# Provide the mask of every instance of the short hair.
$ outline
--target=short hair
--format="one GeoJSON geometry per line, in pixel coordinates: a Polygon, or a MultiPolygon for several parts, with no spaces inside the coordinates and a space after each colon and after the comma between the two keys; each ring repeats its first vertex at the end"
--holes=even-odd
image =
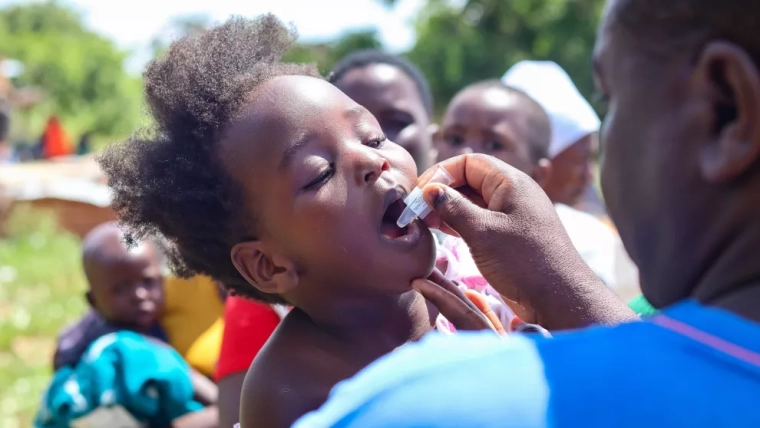
{"type": "Polygon", "coordinates": [[[621,28],[635,41],[644,41],[648,44],[646,51],[657,54],[669,54],[675,51],[681,51],[698,48],[711,39],[721,39],[733,42],[745,48],[756,63],[760,65],[760,40],[757,36],[757,29],[760,24],[760,2],[752,0],[726,0],[722,1],[708,0],[616,0],[608,13],[608,20],[621,24],[621,28]]]}
{"type": "Polygon", "coordinates": [[[549,157],[549,149],[552,137],[552,128],[550,119],[544,108],[535,100],[523,91],[505,84],[500,80],[494,79],[474,83],[464,88],[461,92],[472,89],[480,89],[484,90],[496,88],[502,90],[506,93],[518,99],[520,106],[520,112],[524,114],[527,122],[528,132],[527,141],[529,148],[529,153],[533,162],[537,162],[541,159],[549,157]]]}
{"type": "Polygon", "coordinates": [[[434,103],[431,91],[427,80],[417,66],[408,60],[400,56],[389,54],[380,50],[370,49],[356,51],[347,55],[338,62],[328,76],[329,82],[335,84],[347,73],[353,69],[360,68],[375,64],[385,64],[395,67],[399,69],[412,79],[418,91],[420,97],[429,116],[432,117],[434,112],[434,103]]]}
{"type": "Polygon", "coordinates": [[[199,34],[184,37],[171,44],[165,56],[151,62],[144,73],[145,95],[154,126],[106,149],[98,159],[113,193],[112,205],[125,229],[127,242],[133,243],[149,237],[165,239],[170,266],[179,276],[207,275],[221,282],[234,293],[271,303],[283,302],[280,296],[263,293],[248,284],[232,263],[230,254],[233,246],[242,241],[255,239],[255,228],[246,212],[242,188],[223,168],[218,150],[223,133],[239,112],[251,99],[253,90],[275,76],[293,75],[320,76],[314,66],[282,63],[280,58],[295,42],[297,34],[270,14],[252,19],[233,17],[222,24],[199,34]]]}

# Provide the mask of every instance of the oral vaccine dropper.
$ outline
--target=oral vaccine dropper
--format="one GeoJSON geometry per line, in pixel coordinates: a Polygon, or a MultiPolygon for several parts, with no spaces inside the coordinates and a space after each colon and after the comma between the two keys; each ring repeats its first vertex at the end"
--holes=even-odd
{"type": "MultiPolygon", "coordinates": [[[[424,200],[421,187],[416,187],[404,200],[406,207],[397,221],[397,227],[403,228],[409,225],[415,218],[424,219],[433,209],[424,200]]],[[[437,183],[447,185],[453,183],[454,179],[443,167],[439,166],[436,172],[427,184],[437,183]]]]}

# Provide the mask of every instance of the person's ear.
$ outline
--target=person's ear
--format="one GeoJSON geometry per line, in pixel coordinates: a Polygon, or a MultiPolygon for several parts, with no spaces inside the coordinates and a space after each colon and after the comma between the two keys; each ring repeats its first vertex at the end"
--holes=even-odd
{"type": "Polygon", "coordinates": [[[760,159],[760,77],[757,66],[747,52],[733,43],[721,41],[709,43],[703,50],[696,68],[698,84],[702,85],[712,106],[711,113],[714,133],[702,150],[700,164],[702,176],[708,181],[714,183],[726,183],[739,177],[751,168],[760,159]]]}
{"type": "Polygon", "coordinates": [[[91,291],[87,291],[85,294],[86,301],[87,301],[91,308],[96,309],[95,301],[91,291]]]}
{"type": "Polygon", "coordinates": [[[540,187],[544,188],[551,178],[553,169],[552,164],[550,160],[546,158],[541,158],[536,164],[533,168],[531,172],[531,177],[538,183],[540,187]]]}
{"type": "Polygon", "coordinates": [[[262,292],[270,294],[277,294],[281,295],[291,291],[298,286],[299,278],[295,264],[289,259],[275,255],[260,241],[241,242],[234,246],[231,252],[232,261],[239,273],[252,285],[262,292]]]}

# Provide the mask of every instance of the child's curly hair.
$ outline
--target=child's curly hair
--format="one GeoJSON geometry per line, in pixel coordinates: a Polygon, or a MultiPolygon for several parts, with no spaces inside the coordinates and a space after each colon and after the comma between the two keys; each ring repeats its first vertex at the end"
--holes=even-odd
{"type": "Polygon", "coordinates": [[[113,194],[112,206],[125,229],[129,244],[154,236],[169,242],[168,254],[171,267],[180,276],[207,275],[219,280],[234,293],[270,303],[283,302],[279,296],[262,293],[247,283],[231,262],[230,251],[237,243],[255,238],[250,216],[246,212],[241,185],[224,171],[217,152],[222,133],[252,96],[253,89],[271,78],[284,75],[320,76],[315,66],[280,63],[281,56],[296,42],[296,30],[284,26],[274,15],[263,15],[254,19],[234,18],[199,35],[185,37],[173,43],[165,56],[151,62],[144,73],[145,93],[149,111],[155,123],[153,127],[136,134],[127,140],[110,146],[98,159],[113,194]]]}

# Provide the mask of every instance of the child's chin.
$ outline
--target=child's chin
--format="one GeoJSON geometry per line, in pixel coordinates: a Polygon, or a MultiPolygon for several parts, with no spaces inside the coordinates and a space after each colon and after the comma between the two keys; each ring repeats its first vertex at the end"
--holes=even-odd
{"type": "Polygon", "coordinates": [[[435,239],[429,231],[428,232],[430,245],[427,242],[413,255],[416,265],[413,272],[413,279],[422,278],[427,278],[432,272],[435,267],[437,253],[437,249],[435,243],[435,239]]]}

